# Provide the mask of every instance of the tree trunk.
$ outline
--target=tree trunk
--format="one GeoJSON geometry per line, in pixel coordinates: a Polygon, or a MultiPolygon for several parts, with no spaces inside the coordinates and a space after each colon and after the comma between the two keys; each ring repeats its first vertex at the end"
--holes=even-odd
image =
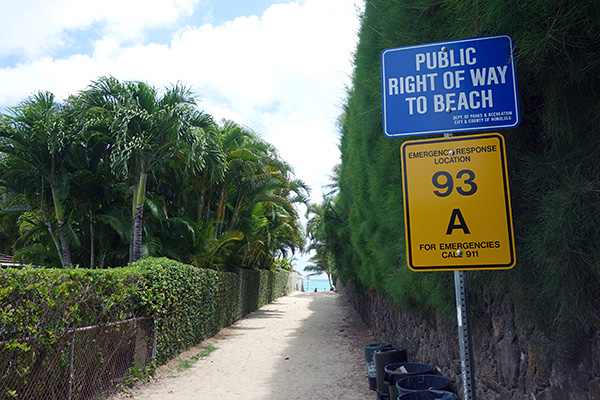
{"type": "Polygon", "coordinates": [[[141,258],[142,242],[143,220],[143,206],[137,206],[133,220],[133,236],[131,250],[130,258],[129,262],[133,262],[137,261],[141,258]]]}
{"type": "Polygon", "coordinates": [[[49,233],[50,234],[53,241],[54,242],[57,253],[61,258],[61,265],[62,263],[62,256],[61,247],[58,238],[57,238],[55,233],[50,222],[46,217],[44,214],[44,220],[49,233]]]}
{"type": "Polygon", "coordinates": [[[145,195],[147,176],[147,172],[142,172],[140,175],[139,183],[135,192],[134,190],[134,202],[135,206],[133,220],[133,236],[129,262],[134,262],[141,259],[142,247],[143,217],[143,210],[145,195]]]}
{"type": "Polygon", "coordinates": [[[62,220],[58,220],[58,228],[60,237],[61,249],[61,258],[62,264],[64,268],[70,267],[72,264],[70,251],[70,247],[67,241],[66,236],[64,233],[65,228],[64,225],[64,220],[60,219],[62,220]]]}
{"type": "Polygon", "coordinates": [[[239,199],[234,210],[232,218],[230,222],[229,230],[231,231],[235,228],[235,223],[241,211],[242,206],[243,202],[243,196],[239,195],[239,199]]]}
{"type": "Polygon", "coordinates": [[[90,206],[90,269],[94,269],[95,267],[95,242],[94,233],[95,235],[94,228],[94,219],[93,212],[90,206]]]}
{"type": "Polygon", "coordinates": [[[217,213],[217,223],[215,228],[214,237],[216,238],[221,233],[221,229],[224,222],[224,212],[226,201],[226,188],[225,183],[224,183],[221,191],[218,208],[217,213]]]}
{"type": "Polygon", "coordinates": [[[61,250],[60,252],[61,256],[61,260],[63,268],[69,267],[72,263],[71,258],[70,249],[65,232],[63,211],[62,206],[57,194],[55,186],[51,186],[51,189],[56,218],[58,226],[58,233],[60,238],[61,250]]]}
{"type": "Polygon", "coordinates": [[[202,213],[203,213],[205,197],[203,193],[199,198],[198,202],[197,215],[197,222],[200,222],[202,218],[202,213]]]}

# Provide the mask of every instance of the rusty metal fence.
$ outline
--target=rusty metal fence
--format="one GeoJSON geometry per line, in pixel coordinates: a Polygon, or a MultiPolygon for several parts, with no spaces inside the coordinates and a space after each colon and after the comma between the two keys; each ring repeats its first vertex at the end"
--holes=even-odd
{"type": "Polygon", "coordinates": [[[123,321],[67,330],[60,338],[52,340],[41,340],[37,338],[24,338],[14,342],[0,342],[0,399],[40,400],[49,399],[94,399],[101,398],[141,376],[154,362],[156,350],[156,330],[152,320],[148,318],[136,318],[123,321]]]}

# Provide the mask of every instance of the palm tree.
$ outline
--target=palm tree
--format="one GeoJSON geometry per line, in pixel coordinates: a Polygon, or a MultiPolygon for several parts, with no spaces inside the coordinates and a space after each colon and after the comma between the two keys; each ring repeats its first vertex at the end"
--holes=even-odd
{"type": "Polygon", "coordinates": [[[307,225],[307,233],[310,243],[307,249],[309,251],[314,251],[314,254],[310,257],[309,261],[314,263],[304,267],[305,272],[310,272],[309,276],[318,275],[324,272],[327,276],[331,288],[332,286],[332,277],[335,273],[335,267],[332,260],[332,256],[327,244],[326,236],[323,223],[323,215],[325,210],[328,205],[328,200],[326,200],[320,205],[311,204],[306,213],[307,218],[309,218],[307,225]]]}
{"type": "Polygon", "coordinates": [[[121,205],[121,193],[122,187],[115,185],[117,179],[112,173],[109,163],[111,142],[109,137],[99,132],[88,130],[80,136],[79,145],[75,147],[70,162],[71,173],[70,196],[70,202],[74,211],[73,222],[78,224],[78,234],[82,242],[88,245],[75,250],[73,256],[78,260],[78,264],[90,268],[103,267],[107,260],[118,265],[128,261],[126,257],[123,261],[118,255],[122,250],[122,243],[127,244],[131,242],[131,223],[128,213],[123,212],[121,205]],[[127,222],[123,223],[126,218],[127,222]]]}
{"type": "Polygon", "coordinates": [[[62,266],[66,267],[72,265],[70,246],[70,242],[77,239],[65,220],[63,204],[68,192],[69,174],[66,167],[66,160],[77,135],[69,121],[69,111],[55,101],[54,94],[47,92],[39,92],[15,107],[9,109],[0,130],[0,152],[4,155],[1,174],[4,179],[3,183],[16,193],[23,193],[30,200],[29,207],[41,209],[46,201],[44,192],[50,188],[51,200],[58,231],[58,239],[47,212],[41,212],[45,219],[48,231],[53,238],[56,249],[61,258],[62,266]],[[36,196],[38,201],[33,201],[32,196],[36,196]]]}
{"type": "Polygon", "coordinates": [[[304,271],[310,273],[306,276],[312,276],[319,275],[323,273],[327,276],[330,287],[333,287],[332,280],[332,275],[335,273],[333,264],[331,262],[329,253],[322,248],[317,248],[315,254],[309,258],[309,261],[313,263],[308,265],[304,267],[304,271]]]}
{"type": "Polygon", "coordinates": [[[130,263],[139,260],[142,254],[143,209],[146,197],[146,188],[149,173],[157,173],[173,155],[182,154],[180,146],[186,146],[186,153],[189,157],[187,167],[200,168],[203,163],[203,145],[202,128],[211,125],[212,119],[197,110],[194,97],[189,89],[181,85],[174,85],[161,96],[155,88],[143,82],[120,82],[112,77],[102,77],[79,95],[81,103],[91,116],[96,116],[105,123],[114,142],[110,157],[111,166],[115,173],[131,183],[133,187],[132,203],[133,225],[133,234],[130,257],[130,263]]]}
{"type": "Polygon", "coordinates": [[[77,259],[77,265],[93,267],[120,264],[140,258],[143,251],[153,255],[165,255],[197,264],[216,263],[218,269],[232,265],[253,268],[270,268],[277,256],[284,256],[303,247],[304,239],[295,205],[306,202],[308,190],[305,184],[293,178],[291,167],[280,158],[275,148],[249,129],[230,121],[224,121],[222,127],[215,124],[210,116],[198,111],[190,91],[179,84],[160,92],[143,82],[121,82],[111,77],[103,77],[59,106],[51,94],[41,92],[25,101],[0,118],[0,186],[4,187],[5,208],[0,211],[3,223],[12,218],[15,231],[5,230],[3,248],[10,246],[19,254],[28,255],[37,264],[46,263],[67,266],[77,259]],[[131,212],[121,202],[130,196],[132,200],[131,212]],[[152,211],[144,220],[143,212],[152,211]]]}

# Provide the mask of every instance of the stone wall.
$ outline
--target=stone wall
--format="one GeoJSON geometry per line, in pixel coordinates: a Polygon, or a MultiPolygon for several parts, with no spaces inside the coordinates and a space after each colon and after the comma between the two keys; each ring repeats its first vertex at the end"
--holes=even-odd
{"type": "MultiPolygon", "coordinates": [[[[477,390],[476,396],[478,400],[600,400],[600,320],[594,332],[581,336],[579,344],[566,363],[548,362],[539,349],[547,339],[539,332],[526,330],[520,327],[514,315],[514,307],[510,304],[500,304],[490,301],[485,312],[492,317],[472,328],[473,355],[475,360],[474,377],[477,390]]],[[[423,316],[400,311],[392,305],[390,298],[371,290],[363,294],[356,290],[352,284],[342,285],[336,285],[348,300],[358,311],[378,342],[387,342],[406,349],[409,361],[422,362],[434,366],[436,372],[450,379],[453,383],[452,390],[456,393],[461,393],[461,373],[457,323],[434,315],[423,316]]]]}

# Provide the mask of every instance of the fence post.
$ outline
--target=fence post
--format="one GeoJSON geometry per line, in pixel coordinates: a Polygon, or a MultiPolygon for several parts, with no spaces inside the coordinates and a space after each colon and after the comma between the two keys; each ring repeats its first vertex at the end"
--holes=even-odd
{"type": "Polygon", "coordinates": [[[152,363],[154,364],[156,361],[157,341],[157,324],[155,319],[153,317],[152,321],[153,325],[153,330],[152,328],[153,333],[152,352],[152,363]]]}
{"type": "Polygon", "coordinates": [[[68,387],[67,400],[71,400],[72,398],[72,387],[73,383],[74,365],[73,367],[74,359],[74,348],[75,334],[71,332],[71,337],[69,343],[69,360],[68,383],[68,387]]]}

